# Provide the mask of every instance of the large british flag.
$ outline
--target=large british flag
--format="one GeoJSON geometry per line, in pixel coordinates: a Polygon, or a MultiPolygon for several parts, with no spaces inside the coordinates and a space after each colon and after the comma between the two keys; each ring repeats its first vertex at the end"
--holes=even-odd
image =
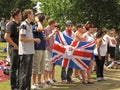
{"type": "Polygon", "coordinates": [[[89,63],[91,59],[93,51],[95,45],[95,41],[91,42],[80,42],[73,40],[62,33],[60,32],[59,31],[56,35],[54,44],[54,48],[52,54],[52,58],[51,62],[52,62],[57,65],[61,65],[60,66],[73,68],[80,69],[84,70],[89,68],[89,63]]]}

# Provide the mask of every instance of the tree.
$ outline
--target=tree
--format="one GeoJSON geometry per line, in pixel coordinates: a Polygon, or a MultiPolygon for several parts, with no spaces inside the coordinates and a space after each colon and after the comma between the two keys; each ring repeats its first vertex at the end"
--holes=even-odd
{"type": "Polygon", "coordinates": [[[72,5],[69,0],[51,0],[53,1],[49,0],[39,0],[41,4],[40,3],[41,9],[41,11],[45,13],[48,19],[49,18],[51,17],[52,18],[56,18],[54,19],[62,24],[61,26],[63,26],[66,20],[71,18],[68,17],[72,16],[70,14],[71,5],[72,5]]]}
{"type": "Polygon", "coordinates": [[[37,0],[41,2],[41,9],[45,14],[46,12],[47,17],[52,17],[56,19],[58,21],[62,23],[68,19],[72,20],[75,23],[73,24],[79,23],[83,23],[83,24],[87,22],[87,21],[91,21],[91,22],[96,25],[95,26],[99,28],[100,27],[107,27],[107,28],[111,26],[114,27],[119,28],[120,22],[119,23],[120,19],[120,6],[119,4],[120,0],[51,0],[53,1],[49,0],[37,0]]]}
{"type": "Polygon", "coordinates": [[[73,5],[73,7],[77,9],[77,10],[72,9],[75,11],[74,14],[71,14],[75,16],[75,14],[78,10],[78,13],[79,17],[82,22],[90,21],[96,25],[98,27],[107,27],[109,26],[118,27],[119,23],[120,18],[119,20],[120,13],[119,10],[120,9],[119,4],[119,0],[81,0],[81,2],[78,0],[74,0],[73,5]]]}
{"type": "Polygon", "coordinates": [[[70,21],[71,19],[74,24],[74,25],[78,23],[83,23],[83,24],[87,22],[88,21],[92,22],[95,26],[99,28],[100,27],[116,27],[114,28],[119,29],[120,27],[120,0],[0,0],[0,17],[8,18],[10,17],[10,13],[11,9],[18,7],[19,8],[22,10],[24,10],[26,8],[31,8],[31,9],[35,6],[38,1],[41,3],[40,6],[41,11],[45,13],[47,17],[48,18],[53,17],[51,18],[55,18],[55,20],[59,22],[64,26],[65,21],[69,19],[70,21]]]}
{"type": "Polygon", "coordinates": [[[32,1],[30,0],[0,0],[0,17],[3,17],[7,19],[10,18],[10,11],[14,8],[18,8],[22,10],[24,10],[26,8],[31,8],[32,10],[32,1]]]}

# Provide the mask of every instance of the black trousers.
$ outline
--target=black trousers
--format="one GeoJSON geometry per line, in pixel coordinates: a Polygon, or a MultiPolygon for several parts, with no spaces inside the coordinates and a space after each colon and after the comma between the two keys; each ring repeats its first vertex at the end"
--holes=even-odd
{"type": "Polygon", "coordinates": [[[29,55],[24,55],[20,56],[20,79],[19,86],[19,90],[30,90],[31,88],[31,81],[32,69],[33,55],[34,54],[27,54],[29,55]]]}
{"type": "Polygon", "coordinates": [[[104,77],[103,72],[105,60],[105,56],[102,56],[102,57],[101,61],[98,56],[95,56],[96,66],[96,72],[97,78],[102,77],[103,78],[104,77]]]}
{"type": "Polygon", "coordinates": [[[19,65],[20,59],[18,54],[18,50],[14,49],[13,47],[9,47],[9,51],[10,61],[10,78],[11,90],[14,90],[15,88],[19,88],[19,65]]]}
{"type": "Polygon", "coordinates": [[[67,73],[66,72],[66,68],[64,67],[62,67],[61,74],[61,79],[64,80],[71,81],[71,77],[73,72],[73,69],[72,68],[68,68],[67,73]]]}

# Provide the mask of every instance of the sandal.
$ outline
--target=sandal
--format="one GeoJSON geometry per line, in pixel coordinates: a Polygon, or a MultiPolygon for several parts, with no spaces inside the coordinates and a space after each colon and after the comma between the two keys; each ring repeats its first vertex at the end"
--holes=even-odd
{"type": "Polygon", "coordinates": [[[87,84],[94,84],[94,82],[92,82],[88,81],[87,84]]]}
{"type": "Polygon", "coordinates": [[[82,84],[88,84],[88,82],[82,81],[82,84]]]}

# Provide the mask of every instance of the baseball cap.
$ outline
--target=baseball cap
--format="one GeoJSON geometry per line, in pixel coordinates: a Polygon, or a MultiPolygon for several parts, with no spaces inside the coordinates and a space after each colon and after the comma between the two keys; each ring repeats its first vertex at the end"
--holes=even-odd
{"type": "Polygon", "coordinates": [[[65,24],[67,25],[65,26],[72,25],[72,21],[71,20],[67,20],[65,24]]]}
{"type": "Polygon", "coordinates": [[[84,27],[80,24],[77,24],[76,27],[77,28],[79,28],[84,27]]]}

